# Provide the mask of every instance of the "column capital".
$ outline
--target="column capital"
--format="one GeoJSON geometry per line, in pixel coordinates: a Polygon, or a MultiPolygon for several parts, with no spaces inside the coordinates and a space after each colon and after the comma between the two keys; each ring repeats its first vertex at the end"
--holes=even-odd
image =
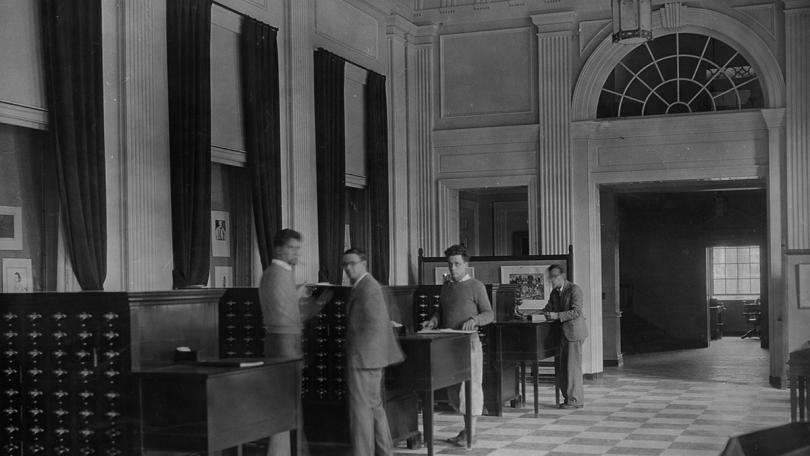
{"type": "Polygon", "coordinates": [[[810,13],[810,0],[784,0],[784,12],[786,15],[793,14],[810,13]]]}
{"type": "Polygon", "coordinates": [[[532,21],[537,28],[539,34],[545,33],[562,32],[572,32],[577,16],[575,11],[560,11],[556,12],[546,13],[531,15],[532,21]]]}
{"type": "Polygon", "coordinates": [[[761,112],[764,120],[768,128],[779,128],[785,125],[785,108],[772,108],[770,109],[762,109],[761,112]]]}
{"type": "Polygon", "coordinates": [[[386,19],[386,33],[390,36],[394,36],[405,39],[410,35],[414,34],[417,28],[415,24],[398,14],[391,14],[386,19]]]}

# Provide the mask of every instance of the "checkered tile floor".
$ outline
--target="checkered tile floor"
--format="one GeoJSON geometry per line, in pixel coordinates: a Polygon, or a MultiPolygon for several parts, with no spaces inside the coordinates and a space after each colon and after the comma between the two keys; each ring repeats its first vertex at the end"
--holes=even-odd
{"type": "MultiPolygon", "coordinates": [[[[550,387],[541,390],[539,417],[534,416],[531,401],[522,409],[507,409],[503,417],[480,417],[478,427],[477,443],[471,451],[446,444],[442,440],[456,434],[464,426],[461,417],[453,414],[436,414],[435,419],[434,453],[439,454],[458,454],[495,456],[542,455],[550,456],[599,454],[620,455],[700,456],[718,455],[729,437],[789,422],[789,395],[787,391],[755,386],[702,381],[681,381],[669,379],[638,377],[608,373],[602,380],[586,383],[586,406],[577,410],[560,410],[553,407],[553,394],[550,387]]],[[[426,449],[410,450],[401,447],[397,449],[397,455],[426,454],[426,449]]]]}

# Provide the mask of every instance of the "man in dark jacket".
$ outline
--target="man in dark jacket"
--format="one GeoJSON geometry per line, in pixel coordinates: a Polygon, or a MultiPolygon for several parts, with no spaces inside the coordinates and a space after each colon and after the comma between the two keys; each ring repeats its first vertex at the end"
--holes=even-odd
{"type": "Polygon", "coordinates": [[[583,292],[579,286],[568,281],[565,273],[560,265],[555,264],[550,266],[547,271],[553,287],[548,303],[543,310],[548,320],[559,320],[562,324],[562,335],[560,345],[561,379],[560,383],[564,400],[560,407],[565,409],[582,408],[584,401],[582,366],[582,343],[589,336],[583,309],[583,292]]]}
{"type": "Polygon", "coordinates": [[[391,456],[395,455],[391,434],[383,405],[382,390],[383,371],[386,366],[404,361],[404,356],[395,336],[380,284],[368,273],[367,257],[361,250],[352,248],[345,252],[342,259],[342,265],[353,286],[347,309],[347,384],[349,392],[349,409],[351,436],[354,456],[391,456]]]}

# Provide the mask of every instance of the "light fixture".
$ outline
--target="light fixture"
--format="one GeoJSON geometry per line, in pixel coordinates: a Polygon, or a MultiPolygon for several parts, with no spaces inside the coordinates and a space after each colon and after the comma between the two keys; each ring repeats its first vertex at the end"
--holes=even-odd
{"type": "Polygon", "coordinates": [[[651,23],[651,0],[612,0],[613,30],[613,42],[623,44],[638,44],[646,41],[652,38],[651,23]]]}

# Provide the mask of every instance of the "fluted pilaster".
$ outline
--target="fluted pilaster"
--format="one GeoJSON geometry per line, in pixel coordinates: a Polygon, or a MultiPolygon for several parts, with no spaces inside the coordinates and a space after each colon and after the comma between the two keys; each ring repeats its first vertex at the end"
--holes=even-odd
{"type": "MultiPolygon", "coordinates": [[[[411,181],[410,207],[411,221],[411,245],[415,249],[424,248],[426,255],[438,255],[440,248],[437,243],[438,224],[435,209],[437,205],[431,135],[433,124],[433,62],[435,45],[434,41],[436,30],[434,26],[419,27],[410,42],[408,49],[408,93],[409,99],[408,124],[410,128],[409,137],[409,159],[408,164],[411,181]]],[[[416,260],[416,252],[410,252],[413,266],[416,260]]]]}
{"type": "Polygon", "coordinates": [[[539,88],[538,92],[539,114],[538,172],[541,254],[561,254],[566,252],[572,238],[571,225],[571,154],[569,128],[570,121],[572,50],[573,29],[575,16],[574,12],[558,12],[545,14],[533,15],[532,19],[538,30],[538,74],[539,88]]]}
{"type": "Polygon", "coordinates": [[[121,60],[123,67],[123,91],[121,139],[124,190],[125,194],[122,199],[125,209],[126,286],[129,291],[162,290],[171,289],[173,261],[172,256],[168,103],[168,86],[166,68],[166,18],[164,2],[137,2],[123,2],[123,42],[121,60]]]}
{"type": "Polygon", "coordinates": [[[286,57],[287,67],[281,70],[287,72],[287,87],[288,93],[287,116],[290,120],[287,124],[289,141],[287,174],[292,177],[287,180],[290,198],[287,207],[289,215],[286,220],[290,227],[300,232],[303,237],[303,246],[299,264],[296,268],[296,282],[316,282],[319,263],[318,256],[317,191],[315,144],[314,98],[314,59],[310,33],[312,27],[310,22],[312,1],[285,0],[286,26],[282,32],[286,36],[284,53],[286,57]]]}
{"type": "Polygon", "coordinates": [[[787,249],[792,250],[803,250],[810,249],[810,175],[810,45],[810,1],[804,0],[785,1],[785,53],[786,105],[786,153],[787,249]]]}
{"type": "Polygon", "coordinates": [[[390,191],[389,203],[390,207],[391,255],[390,284],[404,285],[409,283],[408,259],[410,251],[408,239],[411,223],[408,208],[408,133],[407,122],[408,118],[407,63],[407,37],[409,32],[414,30],[415,26],[400,16],[389,16],[387,30],[389,54],[389,65],[387,78],[389,122],[389,161],[390,191]]]}

